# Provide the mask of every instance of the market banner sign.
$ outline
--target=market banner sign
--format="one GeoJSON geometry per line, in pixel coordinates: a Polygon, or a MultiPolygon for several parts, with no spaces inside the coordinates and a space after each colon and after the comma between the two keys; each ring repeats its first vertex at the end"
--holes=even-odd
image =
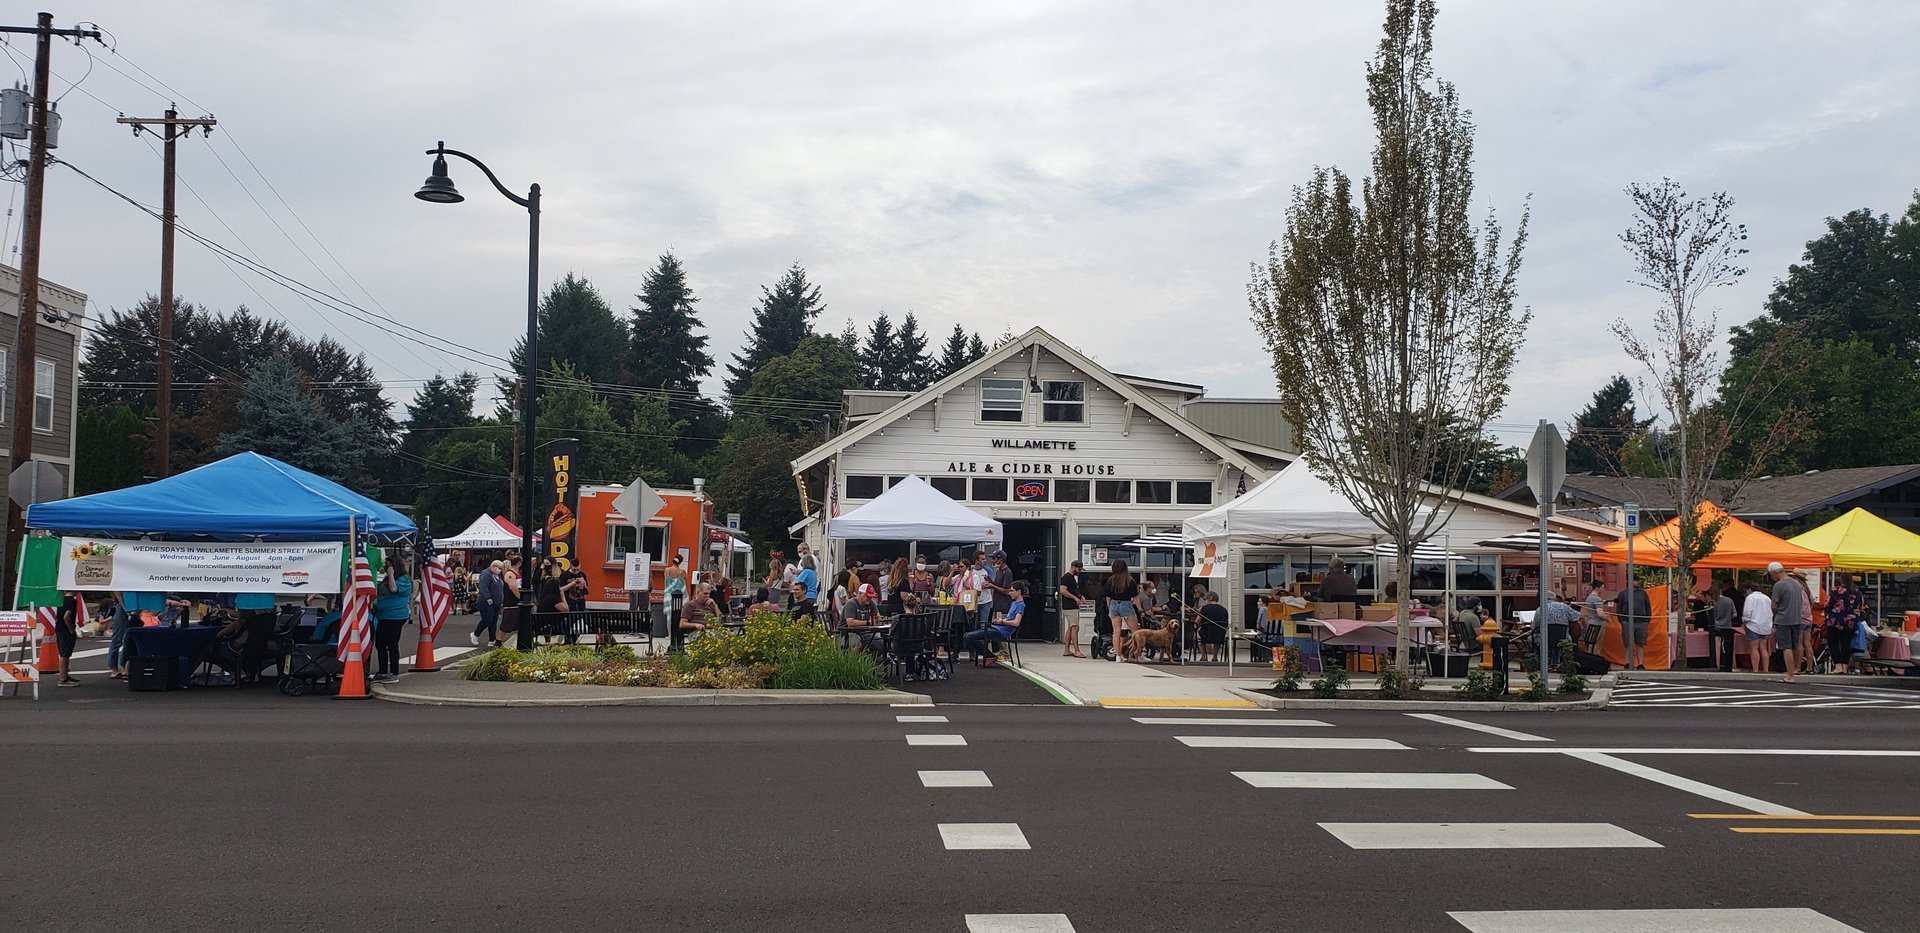
{"type": "Polygon", "coordinates": [[[338,542],[247,543],[123,540],[69,537],[61,539],[58,576],[60,590],[211,593],[330,594],[342,591],[340,570],[344,546],[338,542]]]}
{"type": "Polygon", "coordinates": [[[548,490],[550,498],[547,510],[544,536],[546,555],[560,571],[571,570],[576,564],[576,535],[578,528],[578,488],[574,479],[579,450],[578,442],[568,439],[552,443],[548,464],[548,490]]]}

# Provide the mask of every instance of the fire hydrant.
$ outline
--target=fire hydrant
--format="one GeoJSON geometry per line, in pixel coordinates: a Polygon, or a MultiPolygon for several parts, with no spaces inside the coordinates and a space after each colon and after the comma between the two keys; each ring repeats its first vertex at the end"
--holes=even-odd
{"type": "Polygon", "coordinates": [[[1493,648],[1495,639],[1501,637],[1500,626],[1496,620],[1488,618],[1479,629],[1479,633],[1476,637],[1483,647],[1480,669],[1485,670],[1490,670],[1494,669],[1493,648]]]}

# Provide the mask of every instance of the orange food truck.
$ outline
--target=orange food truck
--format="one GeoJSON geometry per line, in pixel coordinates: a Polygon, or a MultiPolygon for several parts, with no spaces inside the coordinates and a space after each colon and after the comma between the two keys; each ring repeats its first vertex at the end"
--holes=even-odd
{"type": "Polygon", "coordinates": [[[623,490],[619,485],[583,485],[579,491],[579,523],[576,541],[578,563],[589,584],[587,607],[599,609],[627,609],[630,595],[624,586],[625,555],[637,551],[647,553],[652,560],[651,592],[654,605],[664,602],[665,569],[673,555],[681,555],[687,567],[694,568],[701,537],[701,504],[692,490],[654,490],[666,505],[643,527],[637,529],[614,510],[614,502],[623,490]]]}

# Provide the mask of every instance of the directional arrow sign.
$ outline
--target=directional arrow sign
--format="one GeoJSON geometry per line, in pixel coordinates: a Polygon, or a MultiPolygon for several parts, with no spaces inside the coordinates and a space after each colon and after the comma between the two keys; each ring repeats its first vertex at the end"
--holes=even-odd
{"type": "Polygon", "coordinates": [[[633,483],[626,487],[614,502],[615,511],[636,527],[642,526],[660,511],[666,503],[641,479],[636,479],[633,483]]]}
{"type": "Polygon", "coordinates": [[[1566,473],[1566,443],[1553,424],[1543,420],[1539,425],[1528,449],[1528,485],[1538,502],[1550,509],[1564,481],[1566,473]]]}

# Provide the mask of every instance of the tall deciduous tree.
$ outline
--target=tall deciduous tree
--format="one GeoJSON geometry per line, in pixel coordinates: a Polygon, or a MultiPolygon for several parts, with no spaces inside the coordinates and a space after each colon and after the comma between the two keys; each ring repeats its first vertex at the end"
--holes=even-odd
{"type": "Polygon", "coordinates": [[[731,433],[726,467],[715,477],[714,490],[717,510],[741,513],[743,526],[763,558],[768,549],[789,539],[788,529],[803,517],[794,488],[791,463],[812,446],[810,441],[759,426],[753,416],[745,416],[731,433]]]}
{"type": "Polygon", "coordinates": [[[454,430],[434,442],[425,452],[426,463],[414,488],[399,487],[413,498],[415,519],[442,537],[458,532],[480,514],[505,514],[508,509],[511,466],[508,462],[514,425],[504,422],[491,422],[454,430]]]}
{"type": "Polygon", "coordinates": [[[725,387],[729,397],[744,394],[748,383],[756,371],[769,360],[792,353],[811,331],[811,324],[825,308],[821,301],[820,289],[810,283],[803,268],[796,262],[771,289],[763,286],[763,298],[756,309],[746,345],[735,355],[725,387]]]}
{"type": "Polygon", "coordinates": [[[791,435],[818,434],[840,410],[843,391],[863,385],[859,374],[862,361],[847,352],[840,340],[809,335],[793,353],[770,361],[757,371],[745,394],[748,398],[736,401],[735,415],[756,417],[777,430],[791,435]]]}
{"type": "Polygon", "coordinates": [[[1735,427],[1729,458],[1747,460],[1756,444],[1763,442],[1777,410],[1788,400],[1821,416],[1806,421],[1805,430],[1773,465],[1776,471],[1837,468],[1911,462],[1920,457],[1920,414],[1913,401],[1920,392],[1920,198],[1920,194],[1898,221],[1860,209],[1826,221],[1827,233],[1807,244],[1803,260],[1776,283],[1762,316],[1731,329],[1731,355],[1724,383],[1739,386],[1753,379],[1767,350],[1781,345],[1785,334],[1797,331],[1805,341],[1785,340],[1795,364],[1785,386],[1755,407],[1753,416],[1735,427]]]}
{"type": "Polygon", "coordinates": [[[1707,500],[1727,501],[1791,439],[1797,418],[1784,416],[1774,424],[1752,463],[1732,464],[1724,458],[1738,425],[1750,418],[1757,404],[1775,396],[1786,341],[1777,341],[1763,351],[1770,365],[1760,379],[1737,386],[1723,384],[1716,313],[1700,305],[1712,290],[1733,285],[1746,271],[1740,264],[1747,230],[1732,219],[1733,199],[1722,191],[1696,200],[1670,178],[1658,184],[1633,184],[1626,189],[1635,213],[1621,240],[1634,263],[1638,283],[1658,296],[1650,335],[1642,337],[1622,319],[1612,326],[1629,356],[1645,367],[1642,390],[1663,406],[1671,454],[1658,460],[1678,519],[1678,534],[1659,544],[1674,567],[1682,599],[1692,594],[1692,565],[1714,551],[1726,519],[1704,519],[1699,508],[1707,500]]]}
{"type": "Polygon", "coordinates": [[[304,383],[304,374],[288,355],[278,354],[256,363],[236,404],[238,425],[220,438],[220,449],[225,455],[251,450],[344,484],[365,488],[362,478],[357,475],[368,453],[369,430],[362,421],[341,422],[332,417],[304,383]]]}
{"type": "MultiPolygon", "coordinates": [[[[1516,308],[1515,295],[1526,217],[1502,254],[1502,229],[1491,216],[1481,225],[1471,220],[1473,127],[1451,84],[1434,77],[1431,64],[1436,7],[1433,0],[1388,0],[1383,38],[1366,77],[1376,136],[1369,177],[1356,198],[1350,178],[1338,169],[1318,169],[1308,184],[1295,190],[1284,240],[1272,246],[1266,265],[1255,264],[1249,292],[1254,322],[1273,357],[1282,412],[1293,428],[1310,469],[1336,487],[1396,545],[1399,592],[1411,592],[1412,549],[1443,525],[1473,452],[1454,438],[1479,435],[1505,402],[1510,371],[1530,315],[1516,308]],[[1429,487],[1427,477],[1448,478],[1447,486],[1429,487]]],[[[1407,667],[1409,629],[1404,603],[1396,633],[1397,665],[1407,667]]]]}
{"type": "Polygon", "coordinates": [[[1632,383],[1623,375],[1616,375],[1596,392],[1588,405],[1575,415],[1567,440],[1566,463],[1569,472],[1611,474],[1621,470],[1621,453],[1626,444],[1646,431],[1654,419],[1639,419],[1635,408],[1632,383]]]}

